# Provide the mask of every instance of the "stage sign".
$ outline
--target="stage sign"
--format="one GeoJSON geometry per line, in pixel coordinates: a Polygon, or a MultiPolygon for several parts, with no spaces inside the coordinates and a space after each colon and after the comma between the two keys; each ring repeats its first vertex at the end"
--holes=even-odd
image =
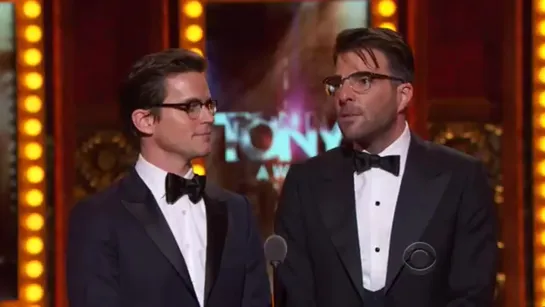
{"type": "Polygon", "coordinates": [[[323,78],[334,72],[332,53],[336,34],[347,28],[368,26],[368,1],[358,1],[258,2],[252,3],[244,2],[208,1],[204,3],[204,16],[199,20],[205,20],[205,44],[204,53],[209,63],[208,78],[213,96],[219,100],[219,112],[215,119],[216,125],[222,129],[222,145],[216,147],[207,173],[221,170],[220,163],[213,163],[221,160],[223,164],[239,166],[222,172],[232,174],[231,170],[240,170],[237,175],[224,179],[228,185],[235,181],[243,181],[243,185],[259,182],[282,182],[292,162],[307,159],[339,145],[341,141],[341,134],[338,126],[334,124],[333,103],[326,95],[322,83],[323,78]]]}

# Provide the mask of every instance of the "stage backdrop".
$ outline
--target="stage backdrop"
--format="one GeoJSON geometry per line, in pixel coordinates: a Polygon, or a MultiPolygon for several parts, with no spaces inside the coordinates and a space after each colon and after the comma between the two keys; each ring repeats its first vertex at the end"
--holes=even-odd
{"type": "Polygon", "coordinates": [[[269,234],[272,230],[272,223],[278,192],[291,163],[316,156],[319,152],[339,146],[341,134],[332,117],[332,102],[326,97],[321,80],[334,72],[332,50],[336,34],[346,28],[368,26],[368,1],[353,1],[270,3],[215,3],[211,1],[205,4],[206,26],[206,57],[209,63],[208,77],[213,97],[219,99],[219,112],[215,120],[217,129],[214,152],[208,160],[207,175],[227,188],[248,196],[258,212],[263,235],[269,234]]]}

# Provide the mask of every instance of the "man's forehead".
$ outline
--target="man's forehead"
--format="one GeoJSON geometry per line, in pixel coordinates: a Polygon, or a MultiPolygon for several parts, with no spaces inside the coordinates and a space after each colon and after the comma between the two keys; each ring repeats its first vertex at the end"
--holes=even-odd
{"type": "Polygon", "coordinates": [[[168,87],[172,87],[174,89],[184,89],[191,88],[196,89],[203,88],[207,88],[207,84],[204,73],[194,72],[188,72],[186,73],[173,74],[169,76],[165,80],[168,87]]]}
{"type": "Polygon", "coordinates": [[[336,63],[336,70],[339,71],[339,70],[368,71],[374,72],[381,71],[385,71],[387,68],[387,59],[381,51],[373,49],[369,50],[363,49],[352,51],[339,54],[336,63]]]}
{"type": "Polygon", "coordinates": [[[185,83],[191,83],[195,84],[200,82],[205,81],[205,74],[200,72],[194,72],[190,71],[190,72],[175,73],[171,74],[166,77],[166,81],[172,83],[176,83],[180,82],[185,83]]]}
{"type": "Polygon", "coordinates": [[[185,73],[172,75],[166,78],[166,87],[168,95],[175,95],[181,97],[202,97],[210,95],[208,86],[205,77],[203,73],[194,72],[185,73]]]}

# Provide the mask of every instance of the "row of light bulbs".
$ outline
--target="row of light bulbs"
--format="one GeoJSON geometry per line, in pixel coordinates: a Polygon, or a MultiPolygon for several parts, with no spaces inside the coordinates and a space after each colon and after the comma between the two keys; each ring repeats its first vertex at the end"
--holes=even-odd
{"type": "Polygon", "coordinates": [[[38,0],[28,0],[16,2],[17,20],[22,25],[22,30],[18,35],[18,73],[20,86],[18,92],[18,149],[18,161],[20,177],[19,182],[19,207],[21,219],[20,226],[20,235],[21,247],[19,259],[21,266],[19,278],[21,287],[21,306],[31,306],[44,300],[45,279],[44,230],[45,224],[44,189],[45,185],[44,142],[45,138],[43,134],[44,121],[43,100],[44,96],[43,51],[42,3],[38,0]]]}
{"type": "Polygon", "coordinates": [[[204,38],[204,34],[203,25],[199,21],[204,12],[203,6],[201,2],[196,0],[189,1],[184,1],[183,8],[183,12],[184,16],[189,22],[182,31],[186,41],[190,44],[195,45],[189,47],[189,49],[203,56],[203,50],[197,46],[201,45],[204,38]]]}
{"type": "Polygon", "coordinates": [[[371,4],[373,5],[372,10],[372,17],[373,25],[382,28],[387,28],[392,30],[397,31],[397,24],[398,24],[396,15],[397,11],[397,4],[395,0],[380,0],[378,1],[372,1],[371,4]]]}
{"type": "Polygon", "coordinates": [[[535,233],[538,234],[535,239],[535,257],[536,261],[535,270],[535,297],[536,305],[543,306],[545,303],[545,254],[544,250],[545,246],[545,232],[542,231],[545,224],[545,119],[545,0],[533,0],[534,18],[534,38],[533,42],[534,46],[534,66],[535,71],[533,88],[534,90],[533,107],[535,119],[534,128],[534,196],[534,206],[536,214],[535,229],[535,233]]]}

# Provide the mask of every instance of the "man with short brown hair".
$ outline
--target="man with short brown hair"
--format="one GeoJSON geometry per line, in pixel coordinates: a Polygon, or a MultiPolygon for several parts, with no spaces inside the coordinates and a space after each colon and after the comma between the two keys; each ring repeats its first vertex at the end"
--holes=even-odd
{"type": "Polygon", "coordinates": [[[206,178],[193,173],[190,160],[208,155],[211,150],[211,135],[216,103],[211,96],[205,77],[205,61],[198,54],[182,49],[172,49],[145,56],[135,64],[123,87],[121,95],[121,113],[128,127],[140,139],[140,157],[128,175],[107,189],[76,205],[70,217],[67,262],[67,276],[70,307],[204,307],[266,307],[270,301],[270,291],[260,236],[248,200],[243,196],[229,192],[206,182],[206,178]]]}
{"type": "Polygon", "coordinates": [[[497,261],[497,232],[492,190],[482,165],[477,159],[443,146],[424,141],[411,132],[406,121],[406,111],[413,94],[414,61],[410,48],[396,32],[385,29],[358,28],[343,31],[337,37],[334,54],[336,73],[324,80],[325,89],[335,103],[339,126],[348,146],[341,146],[290,168],[281,193],[275,226],[276,233],[284,237],[288,244],[288,253],[284,264],[278,268],[282,307],[446,307],[463,306],[492,307],[497,261]]]}

